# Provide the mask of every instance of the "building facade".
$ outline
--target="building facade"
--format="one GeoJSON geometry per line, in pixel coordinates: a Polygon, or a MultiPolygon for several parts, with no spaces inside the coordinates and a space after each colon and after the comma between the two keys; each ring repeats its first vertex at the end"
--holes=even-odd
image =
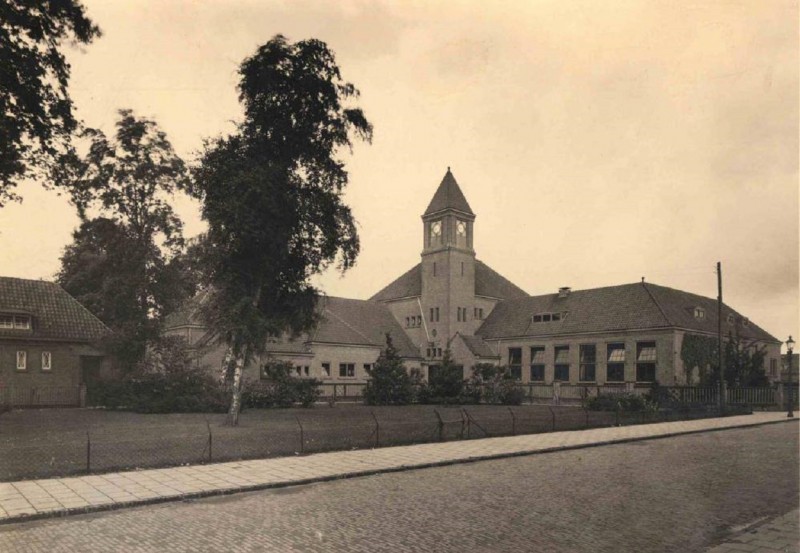
{"type": "MultiPolygon", "coordinates": [[[[478,363],[504,364],[523,383],[615,384],[660,383],[667,386],[697,383],[702,367],[685,367],[680,354],[686,334],[714,337],[717,331],[717,303],[714,299],[646,282],[575,291],[565,287],[550,294],[532,296],[477,259],[474,245],[476,217],[449,168],[422,216],[422,246],[420,262],[366,300],[324,297],[320,299],[321,322],[313,332],[293,340],[283,339],[269,344],[267,356],[292,361],[301,376],[316,377],[328,382],[363,381],[366,376],[365,368],[375,362],[385,344],[385,335],[390,333],[409,369],[417,368],[425,375],[440,363],[447,350],[468,377],[470,368],[478,363]]],[[[780,342],[730,307],[723,304],[723,333],[734,333],[748,343],[766,348],[766,374],[780,365],[780,342]]],[[[192,344],[204,344],[204,336],[210,336],[189,307],[167,320],[168,332],[185,336],[192,344]]],[[[214,368],[220,368],[223,356],[222,348],[214,345],[201,361],[214,368]]],[[[258,377],[266,358],[254,360],[246,370],[250,377],[258,377]]]]}
{"type": "Polygon", "coordinates": [[[0,277],[0,403],[7,405],[74,405],[80,403],[80,385],[99,377],[109,362],[98,343],[110,332],[105,325],[58,285],[51,282],[4,277],[0,277]]]}

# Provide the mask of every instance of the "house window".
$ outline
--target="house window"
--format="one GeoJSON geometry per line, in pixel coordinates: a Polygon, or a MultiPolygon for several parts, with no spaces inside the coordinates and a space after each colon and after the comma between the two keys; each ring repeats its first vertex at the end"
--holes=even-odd
{"type": "Polygon", "coordinates": [[[770,359],[770,375],[773,379],[777,377],[777,359],[770,359]]]}
{"type": "Polygon", "coordinates": [[[434,322],[434,308],[430,308],[430,316],[429,318],[430,322],[434,322]]]}
{"type": "Polygon", "coordinates": [[[302,376],[302,367],[300,366],[296,366],[295,368],[295,372],[298,377],[302,376]]]}
{"type": "Polygon", "coordinates": [[[704,320],[705,318],[705,311],[706,310],[701,307],[695,307],[694,310],[694,317],[699,320],[704,320]]]}
{"type": "Polygon", "coordinates": [[[483,309],[481,308],[479,308],[479,314],[478,318],[482,320],[484,318],[483,315],[483,309]]]}
{"type": "Polygon", "coordinates": [[[16,353],[16,370],[23,371],[27,369],[27,352],[23,350],[18,350],[16,353]]]}
{"type": "Polygon", "coordinates": [[[372,364],[366,363],[362,365],[364,366],[363,367],[365,374],[369,375],[372,368],[372,364]]]}
{"type": "Polygon", "coordinates": [[[406,327],[409,328],[411,326],[410,321],[411,320],[410,317],[406,317],[405,319],[406,323],[406,327]]]}
{"type": "Polygon", "coordinates": [[[351,378],[355,377],[355,363],[339,363],[339,376],[345,378],[351,378]]]}
{"type": "Polygon", "coordinates": [[[585,345],[580,345],[580,356],[579,379],[580,381],[589,382],[594,382],[596,379],[596,346],[593,344],[589,344],[585,345]]]}
{"type": "Polygon", "coordinates": [[[439,315],[440,314],[439,309],[437,306],[435,309],[435,322],[439,322],[440,318],[439,315]]]}
{"type": "Polygon", "coordinates": [[[624,372],[625,350],[624,343],[613,343],[607,345],[607,376],[606,380],[609,382],[623,382],[625,377],[624,372]]]}
{"type": "Polygon", "coordinates": [[[46,371],[50,371],[52,367],[52,360],[51,353],[47,351],[43,351],[41,355],[41,370],[46,371]]]}
{"type": "Polygon", "coordinates": [[[0,314],[0,328],[7,329],[12,329],[25,330],[31,328],[31,320],[29,316],[23,315],[0,314]]]}
{"type": "Polygon", "coordinates": [[[733,314],[729,314],[726,319],[728,325],[733,325],[735,321],[735,318],[733,314]]]}
{"type": "Polygon", "coordinates": [[[516,380],[521,380],[522,376],[522,348],[509,348],[508,362],[509,374],[516,380]]]}
{"type": "Polygon", "coordinates": [[[556,312],[554,313],[544,313],[536,314],[532,316],[532,320],[534,323],[547,322],[556,322],[560,321],[566,317],[567,312],[556,312]]]}
{"type": "Polygon", "coordinates": [[[656,342],[638,342],[637,348],[636,380],[640,382],[654,382],[656,374],[656,364],[657,360],[656,353],[656,342]]]}
{"type": "Polygon", "coordinates": [[[321,363],[323,374],[326,378],[331,376],[331,367],[330,363],[321,363]]]}
{"type": "Polygon", "coordinates": [[[310,367],[308,366],[304,366],[303,369],[303,373],[305,377],[309,377],[310,375],[310,367]]]}
{"type": "Polygon", "coordinates": [[[531,347],[531,354],[530,377],[530,381],[544,381],[545,377],[545,347],[531,347]]]}
{"type": "Polygon", "coordinates": [[[554,379],[557,381],[569,381],[570,366],[569,363],[569,346],[556,346],[554,349],[554,366],[555,364],[554,379]]]}

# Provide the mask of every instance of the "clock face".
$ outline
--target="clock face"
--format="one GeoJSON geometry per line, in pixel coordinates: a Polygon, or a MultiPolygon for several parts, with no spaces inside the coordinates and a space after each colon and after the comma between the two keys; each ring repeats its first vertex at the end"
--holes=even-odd
{"type": "Polygon", "coordinates": [[[458,221],[457,226],[457,234],[461,236],[465,236],[466,234],[466,223],[462,221],[458,221]]]}
{"type": "Polygon", "coordinates": [[[437,221],[431,224],[431,232],[433,236],[440,236],[441,234],[441,222],[437,221]]]}

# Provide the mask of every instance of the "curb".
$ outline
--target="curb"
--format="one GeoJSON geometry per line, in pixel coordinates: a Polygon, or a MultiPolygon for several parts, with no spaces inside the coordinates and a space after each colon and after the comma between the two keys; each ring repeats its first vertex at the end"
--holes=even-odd
{"type": "Polygon", "coordinates": [[[366,470],[280,482],[275,482],[195,492],[171,496],[87,506],[76,508],[66,508],[56,511],[19,515],[0,519],[0,526],[11,524],[100,512],[164,503],[190,500],[296,486],[382,474],[479,462],[489,460],[494,460],[598,447],[697,434],[794,422],[799,419],[787,419],[750,424],[743,424],[721,428],[714,428],[674,432],[653,436],[647,436],[606,440],[583,444],[557,446],[541,449],[517,451],[484,455],[424,463],[366,470]]]}

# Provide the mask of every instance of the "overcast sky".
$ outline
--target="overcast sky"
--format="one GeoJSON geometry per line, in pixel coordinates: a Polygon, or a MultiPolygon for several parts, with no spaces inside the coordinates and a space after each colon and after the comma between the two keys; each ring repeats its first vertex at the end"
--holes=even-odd
{"type": "MultiPolygon", "coordinates": [[[[73,70],[71,92],[84,122],[112,133],[117,109],[126,108],[155,119],[189,162],[205,138],[226,132],[241,115],[235,89],[238,63],[278,32],[293,41],[313,37],[324,40],[335,52],[344,76],[362,91],[361,104],[376,130],[373,145],[358,145],[346,159],[351,178],[346,197],[359,222],[363,250],[356,266],[343,277],[332,271],[317,281],[327,294],[365,299],[418,261],[422,243],[420,217],[449,165],[477,216],[474,242],[478,257],[531,294],[552,293],[561,285],[582,289],[646,280],[712,297],[716,296],[715,262],[723,262],[724,300],[781,340],[798,333],[798,13],[797,0],[654,1],[385,2],[93,0],[84,4],[105,35],[80,51],[69,52],[73,70]]],[[[52,279],[78,218],[65,199],[33,185],[22,185],[23,204],[0,209],[0,275],[52,279]]],[[[184,197],[174,200],[190,237],[203,229],[197,205],[184,197]]]]}

